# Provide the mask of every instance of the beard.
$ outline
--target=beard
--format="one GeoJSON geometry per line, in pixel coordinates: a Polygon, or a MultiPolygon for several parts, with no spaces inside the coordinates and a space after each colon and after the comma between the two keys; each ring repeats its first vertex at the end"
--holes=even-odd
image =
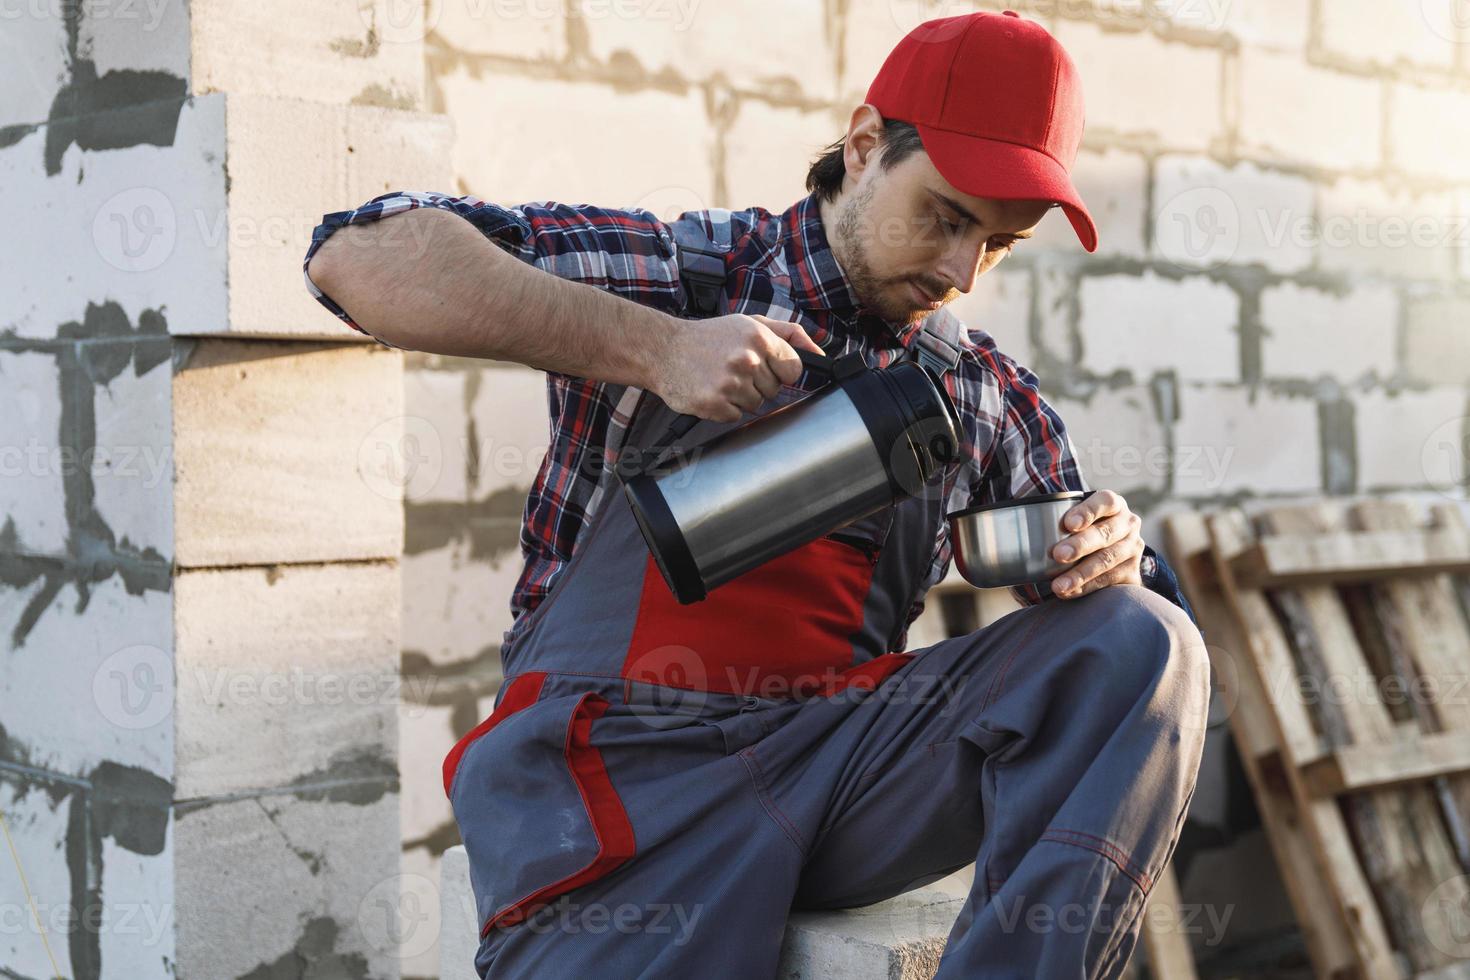
{"type": "MultiPolygon", "coordinates": [[[[933,313],[932,309],[917,305],[905,287],[915,281],[910,277],[883,277],[874,271],[869,248],[874,224],[866,217],[874,192],[874,186],[870,183],[852,194],[842,205],[836,220],[836,239],[842,243],[845,254],[837,257],[863,310],[886,321],[907,326],[920,322],[933,313]]],[[[932,283],[923,283],[922,287],[931,295],[939,292],[946,303],[953,298],[953,291],[934,288],[932,283]]]]}

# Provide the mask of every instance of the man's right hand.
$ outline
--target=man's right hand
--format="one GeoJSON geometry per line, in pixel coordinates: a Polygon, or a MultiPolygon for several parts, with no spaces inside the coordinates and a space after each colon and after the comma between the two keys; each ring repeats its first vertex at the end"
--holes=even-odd
{"type": "Polygon", "coordinates": [[[776,395],[782,385],[794,384],[804,368],[794,348],[800,347],[817,354],[824,353],[799,323],[777,320],[759,315],[733,314],[714,318],[678,321],[669,344],[655,366],[652,389],[674,411],[720,422],[736,422],[743,412],[754,412],[762,402],[776,395]]]}

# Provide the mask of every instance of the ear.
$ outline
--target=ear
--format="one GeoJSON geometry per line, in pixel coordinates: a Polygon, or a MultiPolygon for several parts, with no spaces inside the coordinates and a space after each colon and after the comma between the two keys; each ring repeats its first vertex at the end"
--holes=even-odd
{"type": "Polygon", "coordinates": [[[865,103],[855,108],[850,119],[849,128],[845,139],[843,160],[845,169],[844,190],[848,189],[848,180],[856,183],[865,169],[877,159],[874,155],[879,146],[884,125],[882,116],[873,105],[865,103]]]}

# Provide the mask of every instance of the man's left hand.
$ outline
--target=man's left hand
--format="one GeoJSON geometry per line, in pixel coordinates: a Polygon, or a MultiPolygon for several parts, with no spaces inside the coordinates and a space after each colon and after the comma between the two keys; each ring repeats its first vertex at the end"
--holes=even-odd
{"type": "Polygon", "coordinates": [[[1142,520],[1129,509],[1123,495],[1111,490],[1097,490],[1066,512],[1062,519],[1062,527],[1070,533],[1054,546],[1052,554],[1058,561],[1069,562],[1069,568],[1052,579],[1052,592],[1062,599],[1075,598],[1113,584],[1142,584],[1140,561],[1145,546],[1140,533],[1142,520]]]}

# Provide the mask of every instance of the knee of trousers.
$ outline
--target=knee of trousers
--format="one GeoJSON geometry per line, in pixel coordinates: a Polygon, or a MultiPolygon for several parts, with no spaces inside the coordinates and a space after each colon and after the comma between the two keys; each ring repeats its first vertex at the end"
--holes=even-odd
{"type": "Polygon", "coordinates": [[[1208,706],[1211,682],[1208,652],[1201,634],[1185,610],[1144,586],[1124,584],[1109,586],[1079,599],[1053,600],[1062,604],[1057,613],[1074,603],[1069,615],[1084,616],[1101,613],[1093,622],[1100,623],[1088,636],[1087,643],[1097,648],[1099,667],[1108,673],[1113,684],[1156,697],[1163,692],[1184,716],[1178,720],[1189,726],[1203,728],[1208,706]],[[1082,602],[1091,602],[1094,608],[1084,609],[1082,602]]]}

